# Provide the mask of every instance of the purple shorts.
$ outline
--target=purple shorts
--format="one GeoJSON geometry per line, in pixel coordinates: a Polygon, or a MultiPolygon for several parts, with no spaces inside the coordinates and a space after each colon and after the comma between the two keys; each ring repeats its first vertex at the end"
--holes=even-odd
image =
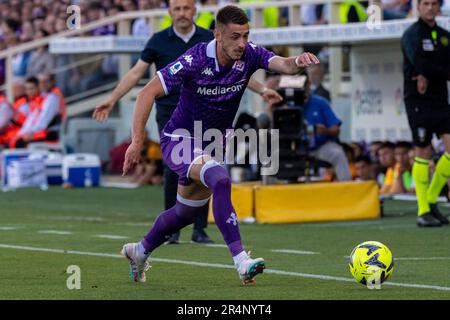
{"type": "Polygon", "coordinates": [[[163,160],[166,165],[179,176],[178,184],[188,186],[192,181],[189,177],[190,170],[194,162],[203,155],[203,149],[196,147],[194,138],[180,138],[182,136],[172,135],[162,132],[160,142],[163,160]]]}

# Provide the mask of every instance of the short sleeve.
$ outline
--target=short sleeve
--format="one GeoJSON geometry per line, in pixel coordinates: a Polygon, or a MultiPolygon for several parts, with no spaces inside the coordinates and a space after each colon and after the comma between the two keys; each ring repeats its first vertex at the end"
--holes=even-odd
{"type": "Polygon", "coordinates": [[[248,44],[249,52],[250,56],[251,55],[254,65],[255,69],[263,69],[268,70],[269,63],[270,61],[275,55],[274,53],[262,47],[256,45],[250,42],[248,44]]]}
{"type": "Polygon", "coordinates": [[[181,56],[173,62],[169,64],[165,67],[157,72],[157,76],[158,76],[161,82],[164,89],[166,95],[174,91],[178,91],[183,82],[188,79],[192,78],[198,74],[199,66],[201,62],[201,56],[198,49],[200,45],[197,45],[187,51],[181,56]]]}
{"type": "Polygon", "coordinates": [[[149,64],[151,64],[155,61],[157,57],[156,42],[155,38],[154,36],[149,39],[149,40],[140,55],[140,59],[145,62],[149,64]]]}
{"type": "Polygon", "coordinates": [[[330,127],[337,125],[339,125],[338,126],[342,124],[342,122],[336,115],[329,104],[325,99],[321,99],[321,103],[324,117],[326,122],[324,125],[329,128],[330,127]]]}

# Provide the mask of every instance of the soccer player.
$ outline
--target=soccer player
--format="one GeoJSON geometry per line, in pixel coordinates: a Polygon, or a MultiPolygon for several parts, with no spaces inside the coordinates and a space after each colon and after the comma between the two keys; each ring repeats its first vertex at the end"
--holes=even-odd
{"type": "Polygon", "coordinates": [[[173,150],[179,149],[181,144],[190,139],[194,142],[197,137],[194,133],[194,121],[201,121],[202,133],[211,128],[217,129],[224,134],[226,129],[231,128],[243,94],[251,76],[256,70],[261,68],[284,74],[297,74],[310,65],[318,64],[319,60],[313,54],[307,53],[287,58],[276,56],[271,52],[248,41],[249,31],[249,20],[244,11],[237,7],[229,5],[220,9],[216,17],[215,39],[207,43],[198,44],[159,72],[138,94],[133,116],[132,135],[132,142],[126,152],[123,173],[127,174],[132,167],[139,162],[142,144],[145,139],[145,128],[154,100],[167,94],[181,86],[180,99],[176,109],[162,132],[161,145],[164,160],[169,167],[179,175],[177,201],[175,206],[161,213],[148,233],[140,242],[124,244],[121,252],[129,261],[134,281],[139,282],[146,281],[145,272],[149,267],[147,259],[156,248],[164,243],[167,236],[190,224],[207,205],[209,197],[213,195],[213,212],[216,223],[228,247],[241,280],[245,284],[251,282],[255,276],[263,271],[266,265],[262,258],[252,259],[244,250],[241,240],[237,217],[231,201],[231,181],[227,171],[222,165],[204,152],[203,145],[199,148],[181,148],[192,160],[186,163],[175,158],[173,150]],[[180,128],[188,133],[183,137],[179,136],[180,128]]]}
{"type": "Polygon", "coordinates": [[[417,226],[422,227],[435,227],[450,223],[448,219],[439,212],[436,201],[438,196],[450,177],[450,108],[448,102],[448,93],[447,82],[450,78],[450,33],[437,25],[435,17],[440,13],[440,0],[418,0],[419,19],[405,31],[401,40],[404,63],[404,98],[409,122],[412,132],[415,148],[415,159],[412,171],[418,205],[418,213],[417,226]],[[440,136],[445,146],[445,152],[438,161],[431,183],[429,185],[429,162],[432,157],[432,151],[431,142],[433,134],[440,136]]]}
{"type": "MultiPolygon", "coordinates": [[[[193,23],[196,13],[195,0],[169,0],[169,14],[173,23],[172,26],[154,34],[149,40],[138,61],[135,65],[124,77],[108,98],[97,106],[93,115],[94,119],[101,122],[106,120],[114,105],[137,84],[149,68],[151,64],[155,63],[156,69],[160,70],[175,60],[188,49],[201,42],[208,42],[214,39],[213,33],[193,23]]],[[[158,129],[160,133],[170,118],[179,100],[179,88],[156,100],[156,118],[158,129]]],[[[166,210],[174,206],[176,202],[178,176],[164,163],[164,201],[166,210]]],[[[194,228],[191,239],[197,243],[207,243],[212,242],[206,233],[208,211],[207,207],[194,221],[194,228]]],[[[276,91],[266,88],[256,80],[250,80],[249,88],[262,96],[266,102],[278,102],[281,98],[276,91]]],[[[178,231],[168,239],[168,243],[176,244],[180,240],[178,231]]]]}

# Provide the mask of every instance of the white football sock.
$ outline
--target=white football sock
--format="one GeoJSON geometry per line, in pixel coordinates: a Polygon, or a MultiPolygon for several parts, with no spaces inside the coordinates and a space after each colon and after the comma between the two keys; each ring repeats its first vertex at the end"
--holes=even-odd
{"type": "Polygon", "coordinates": [[[146,259],[149,255],[151,253],[146,253],[146,250],[144,246],[143,246],[141,242],[139,242],[138,245],[138,253],[141,258],[146,259]]]}
{"type": "Polygon", "coordinates": [[[233,260],[236,267],[238,269],[241,264],[241,263],[249,258],[248,254],[244,251],[242,251],[242,252],[235,256],[233,256],[233,260]]]}

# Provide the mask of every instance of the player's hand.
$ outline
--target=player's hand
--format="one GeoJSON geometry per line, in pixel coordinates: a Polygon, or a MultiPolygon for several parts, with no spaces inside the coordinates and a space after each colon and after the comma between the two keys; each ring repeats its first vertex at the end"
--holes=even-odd
{"type": "Polygon", "coordinates": [[[428,79],[426,78],[422,75],[418,75],[418,76],[412,78],[412,79],[417,81],[417,90],[419,93],[420,94],[424,95],[426,91],[428,86],[428,79]]]}
{"type": "Polygon", "coordinates": [[[109,114],[113,108],[114,107],[114,103],[113,102],[109,100],[105,100],[105,101],[101,103],[96,106],[92,116],[96,121],[101,122],[105,122],[108,118],[109,114]]]}
{"type": "Polygon", "coordinates": [[[313,54],[311,53],[306,52],[301,54],[296,58],[295,62],[298,67],[302,68],[306,68],[312,65],[315,65],[320,63],[319,59],[313,54]]]}
{"type": "Polygon", "coordinates": [[[275,90],[267,88],[266,87],[261,95],[265,102],[269,104],[271,106],[280,102],[283,100],[282,96],[275,90]]]}
{"type": "Polygon", "coordinates": [[[141,158],[141,154],[142,146],[141,144],[132,142],[127,149],[125,156],[125,159],[123,167],[123,174],[121,175],[125,176],[134,166],[140,162],[141,158]]]}

